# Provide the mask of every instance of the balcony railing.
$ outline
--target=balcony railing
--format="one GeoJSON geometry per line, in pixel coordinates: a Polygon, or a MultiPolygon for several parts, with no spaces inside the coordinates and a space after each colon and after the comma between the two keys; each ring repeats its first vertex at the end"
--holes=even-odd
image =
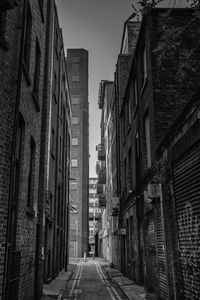
{"type": "Polygon", "coordinates": [[[98,198],[99,202],[99,207],[105,207],[106,205],[106,198],[105,194],[99,194],[98,198]]]}
{"type": "Polygon", "coordinates": [[[98,176],[98,184],[106,184],[106,166],[105,161],[98,161],[96,165],[96,172],[98,176]]]}
{"type": "Polygon", "coordinates": [[[96,148],[97,150],[97,156],[99,161],[105,161],[106,155],[105,148],[103,144],[98,144],[96,148]]]}
{"type": "Polygon", "coordinates": [[[103,108],[104,100],[105,86],[105,84],[103,80],[102,80],[100,84],[99,85],[98,101],[99,108],[101,109],[103,108]]]}
{"type": "Polygon", "coordinates": [[[104,186],[101,184],[97,184],[97,195],[104,194],[104,186]]]}
{"type": "Polygon", "coordinates": [[[98,177],[98,183],[101,184],[106,184],[106,170],[105,169],[101,169],[99,172],[98,177]]]}

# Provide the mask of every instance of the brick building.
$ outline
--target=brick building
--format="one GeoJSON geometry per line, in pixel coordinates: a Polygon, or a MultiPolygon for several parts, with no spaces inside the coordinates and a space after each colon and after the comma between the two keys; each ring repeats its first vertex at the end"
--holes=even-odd
{"type": "MultiPolygon", "coordinates": [[[[48,208],[49,199],[47,187],[52,170],[48,167],[50,135],[49,120],[54,118],[54,109],[50,113],[53,97],[50,97],[51,83],[51,69],[57,69],[58,82],[57,86],[60,100],[61,88],[63,92],[63,112],[65,118],[58,135],[58,125],[55,129],[55,136],[67,136],[66,132],[70,131],[70,108],[69,95],[66,86],[67,80],[64,53],[60,51],[58,55],[60,63],[54,64],[51,58],[52,48],[57,46],[50,43],[59,38],[59,50],[63,48],[58,22],[55,27],[59,36],[52,39],[50,28],[52,14],[57,17],[54,1],[25,1],[3,1],[0,5],[0,93],[1,97],[0,112],[0,138],[1,148],[0,175],[1,221],[0,233],[1,237],[0,282],[0,299],[38,299],[42,293],[44,263],[48,259],[46,255],[45,234],[45,212],[48,208]],[[65,73],[65,79],[61,86],[61,77],[65,73]]],[[[68,146],[66,161],[69,156],[69,140],[59,144],[57,139],[54,145],[57,145],[57,153],[64,152],[68,146]]],[[[62,234],[66,250],[67,244],[67,231],[62,226],[58,234],[62,234]]],[[[63,180],[67,180],[67,174],[63,175],[68,169],[65,160],[61,174],[63,180]]],[[[57,270],[64,267],[63,252],[60,264],[57,270]]],[[[66,225],[68,220],[66,215],[62,217],[66,225]]],[[[60,114],[61,107],[58,99],[59,110],[55,109],[60,114]]],[[[67,193],[66,189],[62,194],[67,193]]]]}
{"type": "Polygon", "coordinates": [[[94,253],[95,253],[95,256],[100,256],[98,255],[102,252],[100,251],[99,250],[99,224],[101,221],[101,208],[99,208],[99,206],[97,194],[97,178],[89,178],[89,246],[89,250],[94,253]]]}
{"type": "Polygon", "coordinates": [[[101,248],[102,256],[106,261],[110,261],[110,248],[109,227],[109,206],[108,206],[110,198],[110,192],[108,183],[110,172],[107,175],[106,168],[110,171],[105,164],[109,164],[109,161],[105,158],[108,158],[108,155],[106,155],[108,152],[108,130],[110,113],[111,97],[112,99],[113,82],[106,80],[102,80],[99,86],[98,104],[100,109],[102,109],[100,131],[101,129],[101,143],[97,147],[97,156],[98,160],[96,164],[96,171],[98,180],[97,181],[97,190],[99,205],[102,209],[102,217],[101,248]]]}
{"type": "Polygon", "coordinates": [[[199,73],[200,63],[197,48],[199,36],[198,21],[194,16],[194,10],[188,9],[174,9],[170,11],[156,8],[144,13],[138,36],[132,36],[136,39],[131,53],[127,51],[129,42],[125,29],[122,41],[121,52],[118,58],[114,81],[116,122],[116,131],[118,135],[116,146],[118,196],[120,200],[118,219],[118,235],[120,246],[119,260],[121,271],[139,284],[145,284],[148,299],[192,299],[198,299],[200,286],[198,277],[199,267],[197,262],[199,255],[196,247],[199,246],[198,230],[199,218],[199,209],[198,200],[199,190],[198,173],[200,153],[199,148],[199,73]],[[174,30],[179,32],[177,37],[181,45],[177,43],[175,48],[171,47],[174,43],[169,39],[169,44],[165,44],[164,34],[174,30]],[[192,54],[187,57],[187,64],[181,52],[192,54]],[[164,18],[166,12],[170,13],[164,18]]]}
{"type": "Polygon", "coordinates": [[[88,252],[88,216],[89,212],[88,208],[89,180],[89,130],[88,107],[88,51],[84,49],[67,49],[67,58],[68,76],[72,106],[72,137],[71,158],[70,193],[71,205],[70,222],[69,245],[69,256],[83,257],[84,252],[88,252]]]}
{"type": "Polygon", "coordinates": [[[44,272],[43,277],[45,282],[49,282],[53,278],[64,268],[67,269],[68,256],[69,198],[69,189],[68,184],[69,180],[70,164],[71,124],[71,102],[69,92],[69,88],[67,80],[67,71],[65,54],[62,33],[59,24],[57,12],[54,2],[51,2],[51,7],[49,16],[47,51],[48,58],[47,58],[45,71],[48,90],[47,88],[44,95],[43,116],[43,131],[41,143],[43,147],[41,153],[41,166],[40,171],[43,178],[40,182],[40,194],[45,200],[45,216],[44,249],[44,272]]]}

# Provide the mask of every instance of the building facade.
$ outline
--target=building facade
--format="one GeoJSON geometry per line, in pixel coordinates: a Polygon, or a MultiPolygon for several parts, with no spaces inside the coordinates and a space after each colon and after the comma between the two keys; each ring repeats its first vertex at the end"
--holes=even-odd
{"type": "Polygon", "coordinates": [[[99,208],[98,198],[97,195],[97,178],[89,178],[89,250],[97,257],[100,255],[101,251],[99,251],[99,222],[101,222],[101,208],[99,208]]]}
{"type": "Polygon", "coordinates": [[[88,216],[89,212],[88,208],[89,180],[89,129],[88,106],[88,51],[83,49],[67,49],[67,56],[68,78],[72,103],[72,137],[71,160],[70,191],[71,202],[70,223],[70,232],[69,237],[70,241],[69,246],[69,256],[74,257],[83,257],[84,252],[88,253],[88,216]]]}
{"type": "MultiPolygon", "coordinates": [[[[117,237],[120,248],[118,261],[120,270],[127,276],[136,282],[145,286],[148,299],[198,299],[200,283],[198,278],[199,266],[197,262],[198,258],[199,236],[199,207],[198,203],[199,187],[198,173],[200,153],[199,148],[199,86],[198,82],[200,62],[197,54],[199,33],[197,19],[193,16],[194,10],[188,9],[174,9],[170,11],[156,8],[144,12],[140,26],[135,23],[139,28],[138,35],[132,36],[127,34],[130,27],[125,23],[120,55],[118,59],[114,78],[113,99],[114,107],[110,109],[111,115],[106,122],[110,132],[105,129],[103,134],[106,147],[106,172],[110,179],[106,181],[105,191],[111,191],[111,179],[117,184],[116,195],[119,200],[119,209],[115,213],[118,220],[118,233],[117,237]],[[176,42],[174,46],[169,33],[178,30],[176,42]],[[114,154],[111,144],[117,132],[116,154],[114,154]],[[116,155],[117,169],[112,171],[112,158],[116,155]],[[112,125],[112,113],[116,116],[115,130],[111,130],[112,125]],[[184,53],[191,53],[185,61],[181,54],[184,48],[184,53]],[[131,51],[127,50],[129,44],[134,46],[131,51]],[[166,31],[170,38],[165,40],[166,31]],[[166,12],[167,18],[162,17],[166,12]],[[136,40],[130,42],[129,38],[136,40]],[[115,171],[117,175],[114,180],[115,171]]],[[[111,214],[112,197],[107,192],[106,197],[106,214],[111,214]]],[[[110,221],[107,228],[112,232],[110,221]]]]}
{"type": "MultiPolygon", "coordinates": [[[[60,56],[60,62],[56,67],[51,56],[54,47],[51,43],[55,40],[50,29],[51,17],[56,15],[55,1],[3,1],[0,5],[0,89],[1,98],[0,113],[1,118],[0,127],[1,151],[0,171],[1,225],[0,229],[1,239],[0,288],[0,299],[39,299],[42,294],[43,277],[46,278],[44,267],[48,258],[48,251],[45,242],[45,226],[49,209],[48,185],[49,179],[53,173],[51,169],[47,167],[50,154],[50,130],[48,125],[54,117],[54,111],[49,110],[53,99],[50,95],[51,85],[51,70],[59,67],[58,78],[60,83],[57,87],[60,95],[61,91],[60,73],[65,74],[65,94],[62,98],[66,117],[62,127],[62,137],[66,136],[66,126],[70,132],[70,107],[69,94],[66,87],[67,81],[64,52],[60,56]]],[[[60,148],[55,140],[57,151],[64,153],[64,149],[69,146],[70,141],[64,141],[60,148]]],[[[65,245],[64,249],[67,249],[67,230],[63,224],[62,241],[65,245]]],[[[63,47],[58,22],[55,27],[57,28],[59,37],[59,49],[63,47]]],[[[63,220],[67,225],[68,221],[67,214],[63,214],[63,220]]],[[[62,169],[68,173],[65,161],[62,169]]],[[[63,268],[64,264],[63,259],[58,268],[63,268]]],[[[62,174],[64,182],[68,177],[62,174]]],[[[65,191],[65,201],[67,201],[67,191],[65,191]]],[[[69,148],[66,156],[69,157],[69,148]]]]}
{"type": "MultiPolygon", "coordinates": [[[[110,180],[110,176],[106,172],[106,162],[109,166],[109,162],[108,155],[105,154],[108,153],[108,131],[110,112],[111,99],[112,95],[113,86],[113,82],[106,80],[102,80],[99,86],[98,104],[100,109],[102,109],[100,131],[101,129],[101,140],[99,145],[97,145],[97,156],[98,160],[96,166],[96,171],[98,180],[97,181],[97,191],[99,202],[99,207],[102,208],[102,228],[100,237],[101,239],[101,248],[102,256],[106,261],[110,261],[110,248],[109,225],[109,204],[108,197],[110,200],[110,185],[105,184],[110,180]]],[[[107,170],[111,170],[108,167],[107,170]]]]}
{"type": "Polygon", "coordinates": [[[56,277],[63,268],[67,269],[68,259],[68,242],[69,220],[69,190],[70,162],[71,132],[71,102],[67,76],[67,70],[62,31],[59,26],[59,22],[56,7],[54,1],[50,10],[48,29],[51,34],[48,35],[47,52],[48,58],[46,64],[46,73],[48,89],[44,95],[43,117],[42,121],[44,134],[41,137],[41,144],[43,147],[41,153],[41,174],[44,180],[40,182],[41,194],[45,199],[45,215],[44,246],[44,269],[43,278],[45,282],[49,282],[51,279],[56,277]]]}

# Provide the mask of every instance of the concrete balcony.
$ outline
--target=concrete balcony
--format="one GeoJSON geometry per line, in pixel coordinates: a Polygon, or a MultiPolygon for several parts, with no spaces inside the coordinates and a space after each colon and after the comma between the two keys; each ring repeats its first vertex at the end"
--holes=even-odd
{"type": "Polygon", "coordinates": [[[99,194],[98,198],[99,202],[99,207],[106,207],[106,198],[105,194],[99,194]]]}
{"type": "Polygon", "coordinates": [[[104,194],[104,186],[101,184],[97,184],[97,195],[104,194]]]}
{"type": "Polygon", "coordinates": [[[101,161],[105,161],[106,157],[106,155],[105,148],[103,144],[98,144],[96,147],[98,160],[101,161]]]}
{"type": "Polygon", "coordinates": [[[105,161],[97,161],[96,167],[96,171],[98,176],[98,184],[106,184],[106,166],[105,161]]]}

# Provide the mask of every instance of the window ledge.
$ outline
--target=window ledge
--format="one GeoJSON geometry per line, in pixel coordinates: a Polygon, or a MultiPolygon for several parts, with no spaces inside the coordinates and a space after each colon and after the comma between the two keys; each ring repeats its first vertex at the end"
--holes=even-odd
{"type": "Polygon", "coordinates": [[[37,112],[41,111],[40,110],[40,109],[38,97],[34,91],[32,91],[32,96],[37,112]]]}
{"type": "Polygon", "coordinates": [[[59,57],[58,52],[58,47],[59,46],[55,45],[55,50],[57,59],[57,61],[59,57]]]}
{"type": "Polygon", "coordinates": [[[9,49],[9,45],[7,41],[2,37],[0,37],[0,47],[4,49],[6,51],[10,50],[9,49]]]}
{"type": "Polygon", "coordinates": [[[35,216],[35,212],[33,208],[29,206],[27,206],[26,211],[26,215],[29,217],[33,218],[35,216]]]}
{"type": "Polygon", "coordinates": [[[51,151],[51,155],[53,160],[55,160],[55,155],[53,151],[51,151]]]}
{"type": "Polygon", "coordinates": [[[136,114],[137,108],[137,104],[136,104],[132,115],[132,118],[133,120],[136,114]]]}
{"type": "Polygon", "coordinates": [[[141,97],[145,89],[147,82],[147,78],[146,76],[142,85],[141,91],[140,95],[141,93],[141,97]]]}
{"type": "Polygon", "coordinates": [[[27,84],[29,87],[31,85],[31,81],[28,69],[24,61],[23,63],[23,73],[24,73],[27,84]]]}
{"type": "Polygon", "coordinates": [[[53,92],[53,95],[55,103],[57,104],[57,98],[55,92],[53,92]]]}

